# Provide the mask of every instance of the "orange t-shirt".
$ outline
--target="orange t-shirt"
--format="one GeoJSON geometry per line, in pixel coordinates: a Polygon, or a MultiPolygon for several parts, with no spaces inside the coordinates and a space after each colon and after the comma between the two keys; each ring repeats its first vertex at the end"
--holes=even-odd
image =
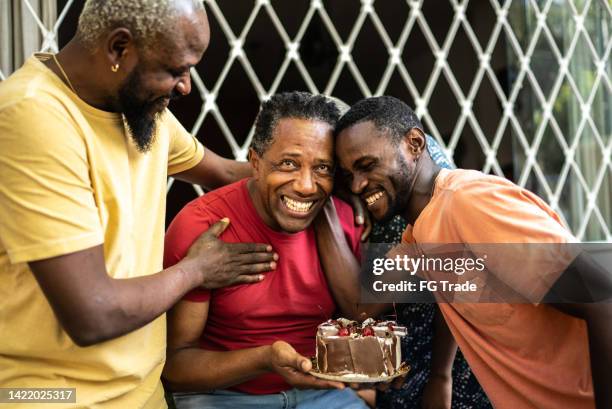
{"type": "MultiPolygon", "coordinates": [[[[440,303],[439,306],[452,333],[478,380],[496,408],[521,409],[525,408],[544,409],[591,409],[595,408],[588,345],[588,336],[585,322],[543,304],[471,303],[440,303]]],[[[562,243],[575,240],[563,226],[558,216],[536,195],[504,179],[469,170],[442,170],[436,179],[434,192],[431,200],[416,221],[413,228],[408,226],[402,240],[409,243],[562,243]]],[[[521,269],[515,269],[509,281],[529,283],[530,277],[520,277],[521,269]]],[[[553,282],[558,277],[548,277],[553,282]]],[[[546,293],[540,290],[541,297],[546,293]]]]}

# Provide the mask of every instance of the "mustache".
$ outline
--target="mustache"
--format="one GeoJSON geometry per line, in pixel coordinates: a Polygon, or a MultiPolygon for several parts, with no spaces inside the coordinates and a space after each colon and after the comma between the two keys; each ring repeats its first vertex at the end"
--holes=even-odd
{"type": "Polygon", "coordinates": [[[170,94],[162,96],[153,101],[155,102],[154,103],[160,102],[165,99],[172,101],[176,100],[182,96],[182,95],[175,90],[172,90],[170,94]]]}

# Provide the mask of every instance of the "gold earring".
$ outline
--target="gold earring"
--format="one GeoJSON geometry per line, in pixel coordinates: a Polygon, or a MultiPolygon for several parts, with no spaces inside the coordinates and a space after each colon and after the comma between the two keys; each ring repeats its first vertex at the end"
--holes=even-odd
{"type": "Polygon", "coordinates": [[[117,63],[111,66],[111,71],[115,73],[117,72],[119,68],[119,64],[117,63]]]}

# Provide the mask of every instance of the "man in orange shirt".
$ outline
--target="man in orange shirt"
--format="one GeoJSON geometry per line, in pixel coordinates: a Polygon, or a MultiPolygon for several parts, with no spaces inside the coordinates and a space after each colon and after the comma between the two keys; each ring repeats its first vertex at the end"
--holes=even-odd
{"type": "MultiPolygon", "coordinates": [[[[407,105],[392,97],[364,98],[342,117],[337,126],[336,152],[341,166],[348,177],[352,192],[361,196],[375,219],[380,221],[401,213],[410,224],[402,237],[406,243],[566,243],[576,241],[562,224],[558,216],[540,198],[504,179],[475,171],[440,169],[428,155],[423,127],[414,113],[407,105]]],[[[608,381],[612,378],[612,307],[609,296],[612,292],[611,277],[589,269],[581,256],[561,275],[548,275],[544,281],[555,283],[551,287],[539,286],[529,289],[532,304],[484,303],[440,303],[439,307],[447,325],[495,408],[612,408],[612,396],[608,381]],[[608,303],[539,304],[552,292],[569,300],[576,300],[577,294],[566,294],[572,271],[580,273],[586,288],[592,289],[594,283],[607,294],[608,303]]],[[[327,274],[336,299],[343,310],[367,313],[376,310],[367,305],[359,305],[356,296],[358,267],[346,274],[327,274]]],[[[449,390],[450,370],[456,345],[438,341],[432,361],[432,374],[442,376],[442,389],[449,390]]],[[[347,271],[341,268],[351,263],[339,237],[334,237],[333,226],[326,233],[319,223],[318,233],[328,246],[332,241],[339,243],[322,262],[326,271],[347,271]]],[[[532,278],[518,268],[507,278],[522,288],[528,287],[532,278]]],[[[448,341],[453,339],[440,332],[435,337],[448,341]]],[[[450,399],[443,404],[450,405],[450,399]]]]}

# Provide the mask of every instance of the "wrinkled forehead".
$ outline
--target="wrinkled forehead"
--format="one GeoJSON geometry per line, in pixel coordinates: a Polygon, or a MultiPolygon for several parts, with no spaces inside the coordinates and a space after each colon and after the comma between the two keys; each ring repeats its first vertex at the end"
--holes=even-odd
{"type": "Polygon", "coordinates": [[[333,157],[333,129],[331,125],[323,121],[312,119],[290,118],[281,118],[274,128],[270,145],[266,152],[275,153],[291,153],[311,156],[323,160],[331,160],[333,157]]]}

